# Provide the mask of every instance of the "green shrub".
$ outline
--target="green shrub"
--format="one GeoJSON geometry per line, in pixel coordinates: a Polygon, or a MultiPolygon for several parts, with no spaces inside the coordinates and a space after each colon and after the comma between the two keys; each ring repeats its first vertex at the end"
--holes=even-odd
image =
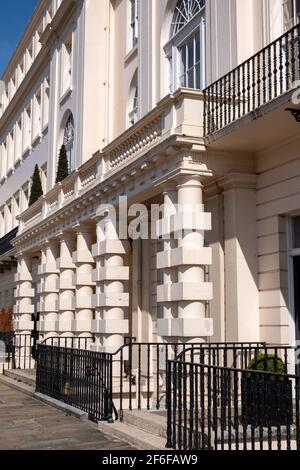
{"type": "Polygon", "coordinates": [[[30,194],[29,207],[33,205],[43,194],[42,186],[41,182],[40,173],[38,166],[36,164],[32,179],[32,182],[30,194]]]}
{"type": "Polygon", "coordinates": [[[58,183],[64,180],[69,174],[68,162],[66,149],[65,145],[62,145],[59,155],[57,171],[56,183],[58,183]]]}
{"type": "MultiPolygon", "coordinates": [[[[273,354],[259,354],[249,362],[247,369],[248,370],[267,372],[273,372],[284,375],[287,374],[287,369],[284,363],[280,357],[277,357],[273,354]]],[[[275,380],[275,376],[271,376],[271,380],[275,380]]],[[[252,374],[246,375],[252,378],[252,374]]]]}

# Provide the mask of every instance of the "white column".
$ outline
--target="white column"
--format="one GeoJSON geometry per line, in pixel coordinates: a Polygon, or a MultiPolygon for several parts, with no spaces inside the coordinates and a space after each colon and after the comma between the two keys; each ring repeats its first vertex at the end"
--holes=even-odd
{"type": "Polygon", "coordinates": [[[94,292],[94,284],[92,277],[95,262],[91,252],[92,245],[94,237],[94,227],[90,225],[81,225],[76,228],[77,238],[77,246],[76,250],[73,254],[73,261],[76,267],[75,282],[74,282],[76,289],[73,304],[75,311],[75,317],[74,324],[72,329],[76,336],[83,337],[91,336],[91,325],[94,315],[92,300],[94,292]]]}
{"type": "Polygon", "coordinates": [[[58,312],[59,310],[58,329],[60,335],[64,337],[70,337],[74,335],[72,330],[75,318],[74,299],[75,293],[74,276],[76,268],[72,258],[75,247],[75,239],[73,234],[69,233],[63,233],[59,235],[60,245],[60,257],[57,261],[57,267],[60,271],[60,276],[58,280],[59,299],[58,312]]]}
{"type": "Polygon", "coordinates": [[[256,176],[249,174],[232,174],[223,179],[220,184],[224,190],[224,225],[225,247],[225,291],[226,321],[226,341],[251,342],[260,341],[260,334],[258,274],[257,245],[256,235],[257,231],[256,220],[256,176]]]}
{"type": "Polygon", "coordinates": [[[57,288],[59,276],[59,271],[57,268],[57,259],[59,255],[59,246],[57,240],[53,239],[44,243],[41,249],[41,263],[38,270],[38,274],[40,278],[40,300],[38,306],[40,314],[40,320],[39,327],[40,331],[44,333],[44,338],[58,336],[57,329],[58,323],[58,288],[57,288]]]}
{"type": "MultiPolygon", "coordinates": [[[[168,292],[170,292],[172,284],[177,283],[177,270],[176,266],[172,266],[170,261],[172,250],[176,249],[177,241],[174,239],[170,225],[172,216],[176,215],[177,199],[177,188],[175,182],[166,185],[163,195],[164,196],[163,215],[163,224],[161,228],[164,231],[163,252],[157,255],[157,269],[163,268],[163,284],[168,292]]],[[[171,328],[172,320],[177,317],[177,302],[164,302],[162,306],[163,314],[163,319],[158,320],[159,327],[158,330],[158,334],[163,338],[168,337],[171,342],[171,328]]]]}
{"type": "Polygon", "coordinates": [[[96,310],[96,319],[92,323],[92,330],[95,334],[97,339],[96,348],[102,352],[113,353],[124,344],[124,336],[128,335],[129,331],[128,313],[129,301],[128,287],[129,273],[129,268],[127,265],[128,241],[119,240],[114,226],[111,220],[107,220],[103,225],[103,222],[98,222],[97,229],[97,243],[93,248],[93,254],[96,259],[97,266],[95,271],[96,289],[96,294],[94,298],[94,306],[96,310]]]}
{"type": "Polygon", "coordinates": [[[32,264],[32,260],[31,255],[22,253],[18,255],[17,254],[18,264],[17,272],[15,276],[16,289],[15,294],[15,298],[16,302],[14,308],[14,322],[13,320],[14,329],[17,333],[26,334],[30,334],[33,328],[32,315],[34,312],[34,307],[32,300],[34,297],[34,290],[32,287],[32,276],[31,272],[32,264]]]}
{"type": "Polygon", "coordinates": [[[169,341],[188,342],[201,342],[213,335],[213,322],[211,318],[206,318],[206,303],[212,299],[212,284],[205,279],[205,266],[210,265],[212,260],[211,249],[204,247],[204,232],[211,229],[211,215],[204,212],[203,200],[202,196],[203,190],[202,184],[197,177],[185,176],[178,179],[178,205],[176,214],[172,214],[163,220],[161,226],[161,233],[167,235],[168,231],[164,227],[169,227],[169,235],[173,234],[177,240],[177,247],[169,249],[157,255],[157,269],[164,269],[164,279],[168,282],[158,287],[158,299],[163,305],[164,312],[167,312],[171,303],[176,303],[177,318],[166,318],[158,321],[158,333],[169,341]],[[170,281],[169,268],[177,268],[177,278],[170,281]]]}

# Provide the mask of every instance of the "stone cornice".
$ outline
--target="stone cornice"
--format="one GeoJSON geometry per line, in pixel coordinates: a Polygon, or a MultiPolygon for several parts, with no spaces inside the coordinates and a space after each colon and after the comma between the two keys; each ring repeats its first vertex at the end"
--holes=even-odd
{"type": "MultiPolygon", "coordinates": [[[[20,234],[14,241],[14,246],[18,249],[24,245],[33,246],[39,238],[45,238],[47,233],[51,233],[51,237],[57,236],[60,232],[74,228],[74,225],[84,223],[92,219],[96,212],[96,207],[102,203],[112,203],[116,200],[117,196],[124,192],[121,187],[125,188],[125,192],[130,197],[130,190],[131,186],[138,186],[141,193],[143,189],[153,191],[154,187],[159,192],[160,188],[154,184],[154,180],[151,176],[152,172],[156,173],[167,174],[166,170],[170,166],[169,162],[172,162],[177,168],[173,173],[170,169],[170,176],[166,176],[166,180],[172,179],[171,176],[180,176],[180,174],[189,174],[194,175],[197,173],[193,167],[189,169],[188,164],[180,167],[175,160],[175,151],[177,151],[177,159],[181,158],[178,154],[178,149],[174,147],[174,155],[170,154],[162,166],[160,159],[146,155],[141,159],[124,168],[104,181],[97,180],[95,185],[88,190],[83,194],[72,200],[65,206],[61,208],[47,218],[28,228],[25,232],[20,234]],[[148,187],[145,183],[145,188],[140,188],[140,178],[147,177],[148,187]]],[[[176,135],[171,138],[172,143],[177,141],[176,135]]],[[[170,147],[170,142],[166,142],[166,148],[170,147]]]]}
{"type": "Polygon", "coordinates": [[[63,26],[68,19],[72,12],[76,4],[79,3],[78,0],[64,0],[61,4],[51,22],[47,26],[40,39],[41,44],[51,46],[56,39],[60,33],[63,26]]]}

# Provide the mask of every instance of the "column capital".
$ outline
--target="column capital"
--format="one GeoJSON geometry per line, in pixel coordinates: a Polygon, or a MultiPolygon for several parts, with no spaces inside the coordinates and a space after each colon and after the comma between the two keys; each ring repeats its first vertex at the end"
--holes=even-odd
{"type": "Polygon", "coordinates": [[[256,189],[257,177],[255,174],[233,173],[230,173],[218,181],[218,185],[224,190],[222,191],[226,191],[234,189],[256,189]]]}
{"type": "Polygon", "coordinates": [[[162,184],[163,194],[164,195],[166,195],[171,192],[176,192],[177,190],[177,184],[176,180],[169,180],[162,184]]]}
{"type": "Polygon", "coordinates": [[[75,237],[74,233],[73,233],[69,231],[60,231],[56,236],[57,240],[58,238],[59,243],[62,243],[66,241],[75,241],[75,237]]]}
{"type": "Polygon", "coordinates": [[[72,226],[72,229],[75,231],[76,235],[85,234],[89,234],[94,232],[95,228],[93,223],[91,222],[78,222],[72,226]]]}
{"type": "Polygon", "coordinates": [[[44,240],[43,240],[40,245],[40,248],[43,249],[52,248],[53,246],[57,247],[58,245],[58,241],[56,237],[53,238],[44,240]]]}
{"type": "Polygon", "coordinates": [[[203,177],[196,175],[180,175],[176,178],[177,188],[178,189],[185,187],[203,188],[204,186],[203,181],[203,177]]]}
{"type": "Polygon", "coordinates": [[[17,260],[18,261],[24,260],[25,259],[29,260],[33,258],[33,255],[31,253],[27,252],[18,252],[20,253],[16,253],[14,256],[17,260]]]}

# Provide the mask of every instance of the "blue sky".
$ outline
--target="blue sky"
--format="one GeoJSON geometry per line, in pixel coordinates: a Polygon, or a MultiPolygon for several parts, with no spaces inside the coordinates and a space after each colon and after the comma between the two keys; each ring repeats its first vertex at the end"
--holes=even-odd
{"type": "Polygon", "coordinates": [[[15,48],[19,41],[33,12],[39,1],[40,0],[1,0],[0,13],[0,77],[3,73],[15,48]]]}

